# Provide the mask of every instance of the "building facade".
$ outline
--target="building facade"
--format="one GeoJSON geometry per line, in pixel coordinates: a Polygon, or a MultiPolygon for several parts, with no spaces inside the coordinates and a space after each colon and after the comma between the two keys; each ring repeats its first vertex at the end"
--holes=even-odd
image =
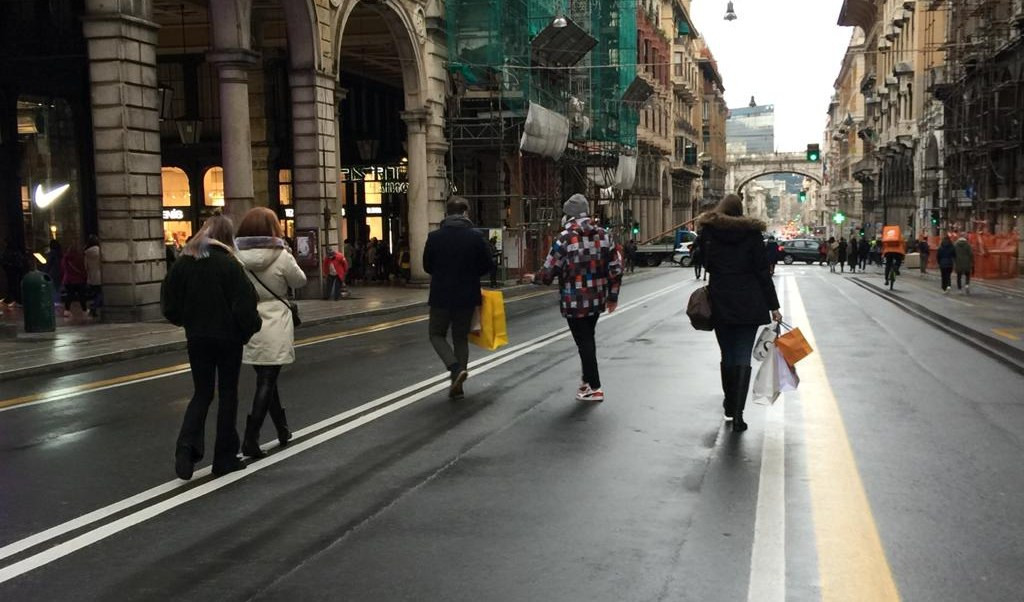
{"type": "Polygon", "coordinates": [[[703,195],[695,199],[692,214],[695,215],[719,202],[726,195],[725,182],[728,171],[726,140],[726,125],[729,113],[724,97],[725,88],[712,52],[701,40],[700,56],[698,63],[702,75],[701,130],[701,143],[702,151],[699,157],[702,173],[702,183],[703,195]]]}
{"type": "Polygon", "coordinates": [[[774,105],[757,105],[753,96],[748,106],[739,108],[730,109],[728,118],[726,122],[726,141],[728,154],[741,155],[763,153],[771,153],[775,151],[774,138],[774,105]]]}

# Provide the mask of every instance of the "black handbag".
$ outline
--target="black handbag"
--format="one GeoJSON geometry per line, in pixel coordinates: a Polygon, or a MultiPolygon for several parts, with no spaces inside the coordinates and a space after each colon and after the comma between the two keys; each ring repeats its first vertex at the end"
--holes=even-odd
{"type": "Polygon", "coordinates": [[[288,307],[291,313],[293,326],[297,328],[301,325],[302,321],[299,315],[299,310],[297,304],[284,299],[278,295],[257,277],[251,270],[247,270],[260,285],[266,290],[272,294],[275,298],[288,307]]]}

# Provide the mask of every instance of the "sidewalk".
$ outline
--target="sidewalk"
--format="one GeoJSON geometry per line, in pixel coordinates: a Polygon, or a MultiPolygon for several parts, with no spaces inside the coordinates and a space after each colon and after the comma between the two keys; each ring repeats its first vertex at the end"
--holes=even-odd
{"type": "Polygon", "coordinates": [[[876,273],[870,270],[866,273],[851,277],[856,283],[946,331],[966,338],[974,346],[1006,363],[1016,366],[1019,371],[1024,371],[1024,284],[1019,279],[995,280],[972,280],[969,295],[956,289],[954,273],[952,287],[947,294],[940,289],[940,275],[935,269],[922,276],[918,270],[903,268],[892,292],[884,286],[881,268],[876,273]]]}
{"type": "MultiPolygon", "coordinates": [[[[0,382],[31,375],[58,372],[86,366],[156,354],[185,348],[184,330],[163,321],[121,324],[110,324],[95,322],[81,314],[76,306],[72,318],[63,318],[58,311],[56,332],[41,336],[23,334],[23,316],[20,309],[0,315],[0,382]]],[[[355,319],[389,314],[409,309],[426,307],[428,295],[427,287],[380,286],[363,285],[350,288],[353,296],[339,301],[298,300],[302,322],[299,332],[309,327],[355,319]]],[[[542,289],[530,284],[507,283],[501,289],[506,297],[524,292],[542,289]]],[[[633,280],[647,273],[660,273],[650,269],[640,269],[626,277],[633,280]]]]}

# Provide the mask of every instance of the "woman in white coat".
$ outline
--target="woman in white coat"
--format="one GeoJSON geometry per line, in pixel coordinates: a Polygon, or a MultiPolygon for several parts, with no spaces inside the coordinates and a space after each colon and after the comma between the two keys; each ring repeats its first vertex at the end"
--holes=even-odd
{"type": "Polygon", "coordinates": [[[258,378],[252,410],[247,419],[242,446],[243,455],[258,459],[265,456],[259,445],[260,430],[268,411],[276,428],[280,445],[286,445],[291,436],[278,392],[277,381],[282,366],[294,362],[294,330],[292,314],[287,301],[288,289],[302,287],[306,282],[306,276],[298,265],[285,241],[279,221],[273,211],[263,206],[248,211],[242,219],[235,239],[239,257],[259,297],[258,309],[263,326],[243,348],[243,363],[254,366],[258,378]]]}

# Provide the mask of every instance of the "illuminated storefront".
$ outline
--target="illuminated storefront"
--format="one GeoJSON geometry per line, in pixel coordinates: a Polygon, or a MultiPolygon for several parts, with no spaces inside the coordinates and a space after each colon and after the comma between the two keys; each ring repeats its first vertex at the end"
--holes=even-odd
{"type": "Polygon", "coordinates": [[[354,238],[363,243],[375,238],[386,243],[393,253],[405,232],[403,216],[406,212],[406,201],[408,189],[407,166],[403,163],[395,165],[344,167],[340,168],[340,185],[344,222],[343,237],[354,238]]]}

